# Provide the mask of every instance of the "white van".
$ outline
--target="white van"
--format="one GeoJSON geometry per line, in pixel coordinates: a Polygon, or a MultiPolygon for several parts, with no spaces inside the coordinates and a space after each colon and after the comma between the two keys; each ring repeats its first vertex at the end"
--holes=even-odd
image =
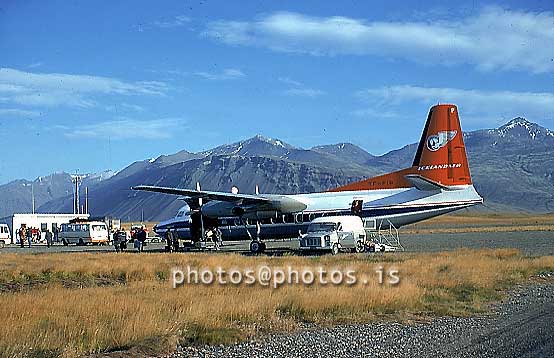
{"type": "Polygon", "coordinates": [[[317,218],[311,221],[306,234],[300,237],[300,248],[303,250],[331,250],[333,254],[337,254],[342,250],[348,250],[360,252],[364,252],[366,247],[366,233],[364,229],[364,225],[361,218],[357,216],[330,216],[317,218]]]}
{"type": "Polygon", "coordinates": [[[91,243],[92,244],[109,244],[109,238],[107,226],[104,222],[98,221],[86,222],[79,222],[66,224],[62,224],[58,236],[60,241],[65,245],[71,244],[84,245],[91,243]]]}
{"type": "Polygon", "coordinates": [[[7,225],[8,224],[0,224],[0,248],[2,248],[6,245],[11,244],[11,236],[9,228],[7,225]]]}

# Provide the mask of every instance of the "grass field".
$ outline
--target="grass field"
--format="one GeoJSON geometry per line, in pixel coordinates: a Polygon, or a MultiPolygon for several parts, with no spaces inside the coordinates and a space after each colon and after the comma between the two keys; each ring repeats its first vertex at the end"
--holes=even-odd
{"type": "Polygon", "coordinates": [[[365,322],[377,319],[418,320],[437,315],[467,315],[485,312],[489,303],[500,298],[506,289],[540,272],[554,270],[554,257],[526,258],[513,249],[496,250],[465,250],[435,254],[350,255],[307,257],[292,256],[278,257],[250,257],[234,254],[86,254],[43,254],[31,255],[3,254],[0,264],[0,318],[3,328],[0,337],[0,355],[45,357],[66,356],[124,350],[136,355],[168,353],[178,345],[229,343],[269,332],[294,330],[303,322],[326,324],[365,322]],[[399,270],[400,284],[394,286],[370,280],[368,285],[290,285],[275,289],[258,285],[234,285],[186,286],[173,289],[170,280],[171,268],[191,265],[198,267],[254,268],[263,264],[278,268],[290,265],[296,268],[323,266],[327,268],[353,269],[360,273],[373,273],[379,265],[399,270]]]}

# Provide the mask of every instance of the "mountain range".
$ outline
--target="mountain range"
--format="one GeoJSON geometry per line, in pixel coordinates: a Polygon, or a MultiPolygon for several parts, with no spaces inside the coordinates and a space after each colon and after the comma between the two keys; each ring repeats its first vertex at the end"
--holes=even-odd
{"type": "MultiPolygon", "coordinates": [[[[372,155],[354,144],[346,143],[318,146],[308,149],[297,148],[277,139],[259,136],[197,153],[184,151],[134,163],[117,173],[108,172],[86,176],[81,188],[89,187],[89,209],[93,216],[110,215],[126,220],[160,220],[173,216],[183,202],[174,196],[131,191],[130,186],[141,184],[194,188],[198,181],[205,190],[229,190],[236,185],[241,192],[254,193],[256,184],[264,193],[295,193],[321,191],[367,177],[411,166],[417,147],[415,143],[379,156],[372,155]]],[[[518,116],[499,128],[463,133],[473,180],[477,190],[485,198],[485,207],[497,211],[550,212],[554,210],[554,132],[518,116]]],[[[0,217],[6,217],[15,212],[28,212],[31,208],[31,186],[34,190],[37,212],[72,212],[73,185],[69,173],[58,173],[39,178],[33,182],[18,180],[0,186],[0,217]]]]}

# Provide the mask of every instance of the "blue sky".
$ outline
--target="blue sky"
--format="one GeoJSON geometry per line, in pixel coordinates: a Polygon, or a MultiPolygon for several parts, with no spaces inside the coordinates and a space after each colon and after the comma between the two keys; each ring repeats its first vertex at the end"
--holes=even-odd
{"type": "Polygon", "coordinates": [[[377,155],[418,140],[430,105],[447,102],[458,104],[464,130],[497,127],[517,115],[554,129],[554,15],[551,1],[481,2],[407,1],[400,8],[396,2],[200,1],[151,2],[129,1],[7,1],[0,3],[0,184],[18,178],[31,179],[57,171],[93,172],[108,169],[118,170],[133,162],[183,150],[198,151],[262,134],[304,148],[322,144],[352,142],[377,155]]]}

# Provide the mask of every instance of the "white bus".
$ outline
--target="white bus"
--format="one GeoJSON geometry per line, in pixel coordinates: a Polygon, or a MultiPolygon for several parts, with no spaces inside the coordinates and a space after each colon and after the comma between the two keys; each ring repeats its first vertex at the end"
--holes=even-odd
{"type": "Polygon", "coordinates": [[[79,222],[66,224],[62,224],[59,234],[59,240],[65,245],[71,244],[84,245],[91,243],[92,244],[109,244],[109,237],[107,225],[103,222],[99,221],[86,222],[79,222]]]}
{"type": "Polygon", "coordinates": [[[0,224],[0,248],[4,247],[6,245],[11,244],[11,240],[9,226],[8,228],[7,224],[0,224]]]}

